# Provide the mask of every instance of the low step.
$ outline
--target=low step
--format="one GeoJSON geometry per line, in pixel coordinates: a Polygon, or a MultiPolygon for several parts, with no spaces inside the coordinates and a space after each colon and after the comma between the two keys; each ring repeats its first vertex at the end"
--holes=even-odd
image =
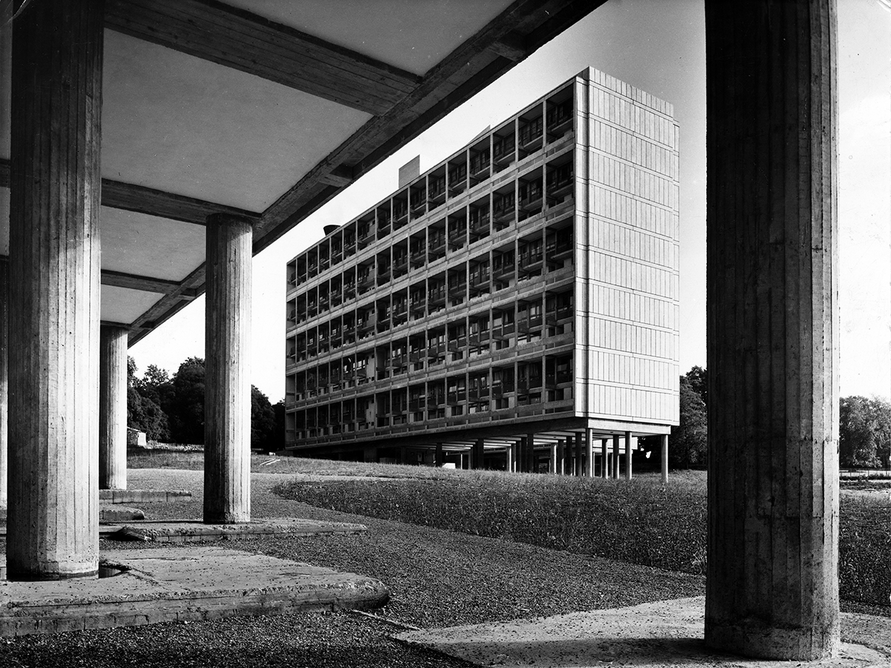
{"type": "MultiPolygon", "coordinates": [[[[128,522],[105,537],[112,539],[167,543],[206,542],[220,540],[230,540],[274,535],[291,536],[310,536],[332,534],[359,534],[367,531],[367,526],[359,524],[329,522],[296,518],[284,518],[280,519],[263,519],[241,524],[205,524],[197,520],[128,522]]],[[[116,527],[104,527],[107,531],[116,527]]]]}
{"type": "Polygon", "coordinates": [[[155,502],[169,502],[193,497],[191,491],[185,490],[160,490],[110,489],[99,489],[99,500],[103,502],[115,504],[155,502]]]}

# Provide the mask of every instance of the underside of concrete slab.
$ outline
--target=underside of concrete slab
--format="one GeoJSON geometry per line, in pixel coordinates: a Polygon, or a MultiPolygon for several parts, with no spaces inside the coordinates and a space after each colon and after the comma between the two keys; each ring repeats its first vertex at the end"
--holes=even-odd
{"type": "Polygon", "coordinates": [[[99,489],[99,500],[104,503],[120,504],[129,503],[168,502],[192,497],[192,492],[187,490],[162,490],[128,489],[99,489]]]}
{"type": "MultiPolygon", "coordinates": [[[[586,666],[633,665],[639,668],[703,668],[771,668],[791,665],[788,661],[755,660],[724,655],[706,647],[704,641],[704,596],[651,603],[630,607],[569,614],[550,617],[491,623],[401,633],[395,637],[407,643],[421,645],[481,666],[511,665],[532,668],[578,668],[586,666]]],[[[891,666],[891,618],[844,614],[841,622],[843,643],[838,658],[803,664],[813,668],[874,668],[891,666]]]]}
{"type": "Polygon", "coordinates": [[[111,577],[50,582],[0,582],[0,635],[8,636],[140,625],[177,620],[206,620],[238,615],[273,614],[296,610],[331,609],[370,609],[384,604],[389,597],[386,587],[375,579],[272,557],[213,547],[197,547],[187,550],[168,548],[111,551],[103,554],[102,569],[118,574],[111,577]]]}

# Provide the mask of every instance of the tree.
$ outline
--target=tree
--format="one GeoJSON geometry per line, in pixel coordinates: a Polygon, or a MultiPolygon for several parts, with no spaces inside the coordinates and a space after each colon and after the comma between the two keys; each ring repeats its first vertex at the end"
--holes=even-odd
{"type": "Polygon", "coordinates": [[[701,398],[706,407],[708,404],[708,374],[707,369],[699,366],[694,366],[684,375],[690,386],[701,398]]]}
{"type": "Polygon", "coordinates": [[[251,449],[267,451],[277,449],[274,440],[276,427],[275,418],[275,412],[267,396],[252,384],[251,389],[251,449]]]}
{"type": "Polygon", "coordinates": [[[172,392],[164,407],[170,419],[171,437],[177,443],[204,444],[205,373],[205,362],[203,358],[191,357],[181,363],[172,380],[172,392]]]}
{"type": "Polygon", "coordinates": [[[704,468],[707,464],[707,411],[705,403],[700,395],[696,390],[687,375],[680,377],[679,399],[680,405],[679,426],[672,427],[669,439],[669,463],[676,468],[704,468]]]}
{"type": "Polygon", "coordinates": [[[169,439],[169,428],[168,417],[157,401],[157,392],[148,392],[145,387],[144,379],[139,379],[135,376],[137,368],[132,357],[128,357],[128,384],[127,388],[128,426],[137,429],[146,433],[148,440],[163,441],[169,439]]]}
{"type": "Polygon", "coordinates": [[[840,466],[851,468],[873,468],[881,466],[889,467],[891,456],[891,404],[879,398],[870,399],[860,396],[851,396],[840,399],[839,442],[840,466]]]}

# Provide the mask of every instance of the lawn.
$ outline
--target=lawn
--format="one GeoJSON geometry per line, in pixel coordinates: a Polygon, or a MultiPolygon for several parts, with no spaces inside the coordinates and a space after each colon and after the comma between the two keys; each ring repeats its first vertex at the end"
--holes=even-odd
{"type": "MultiPolygon", "coordinates": [[[[672,473],[668,486],[663,486],[658,475],[644,474],[628,482],[561,476],[439,469],[427,467],[253,456],[252,471],[265,473],[302,474],[277,486],[274,491],[282,497],[326,509],[527,544],[691,574],[706,573],[706,473],[690,471],[672,473]]],[[[839,549],[840,593],[843,599],[888,607],[891,590],[891,500],[880,494],[873,498],[842,494],[839,549]]],[[[201,469],[202,453],[163,453],[130,457],[130,467],[201,469]]],[[[888,489],[887,485],[844,480],[841,490],[888,489]]]]}

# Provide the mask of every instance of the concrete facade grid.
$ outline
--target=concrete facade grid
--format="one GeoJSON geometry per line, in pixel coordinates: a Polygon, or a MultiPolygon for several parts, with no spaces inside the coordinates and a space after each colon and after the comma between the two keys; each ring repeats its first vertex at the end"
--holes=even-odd
{"type": "Polygon", "coordinates": [[[625,98],[594,80],[606,76],[588,69],[439,164],[288,263],[286,405],[287,446],[300,449],[344,441],[360,442],[418,432],[453,431],[485,423],[516,424],[566,417],[577,427],[606,430],[625,420],[636,433],[661,433],[677,419],[677,131],[668,106],[660,102],[654,110],[641,108],[638,100],[652,97],[621,85],[625,98]],[[591,211],[598,187],[634,182],[633,209],[591,211]],[[610,111],[594,122],[589,116],[591,98],[610,111]],[[345,252],[355,239],[355,255],[345,252]]]}

